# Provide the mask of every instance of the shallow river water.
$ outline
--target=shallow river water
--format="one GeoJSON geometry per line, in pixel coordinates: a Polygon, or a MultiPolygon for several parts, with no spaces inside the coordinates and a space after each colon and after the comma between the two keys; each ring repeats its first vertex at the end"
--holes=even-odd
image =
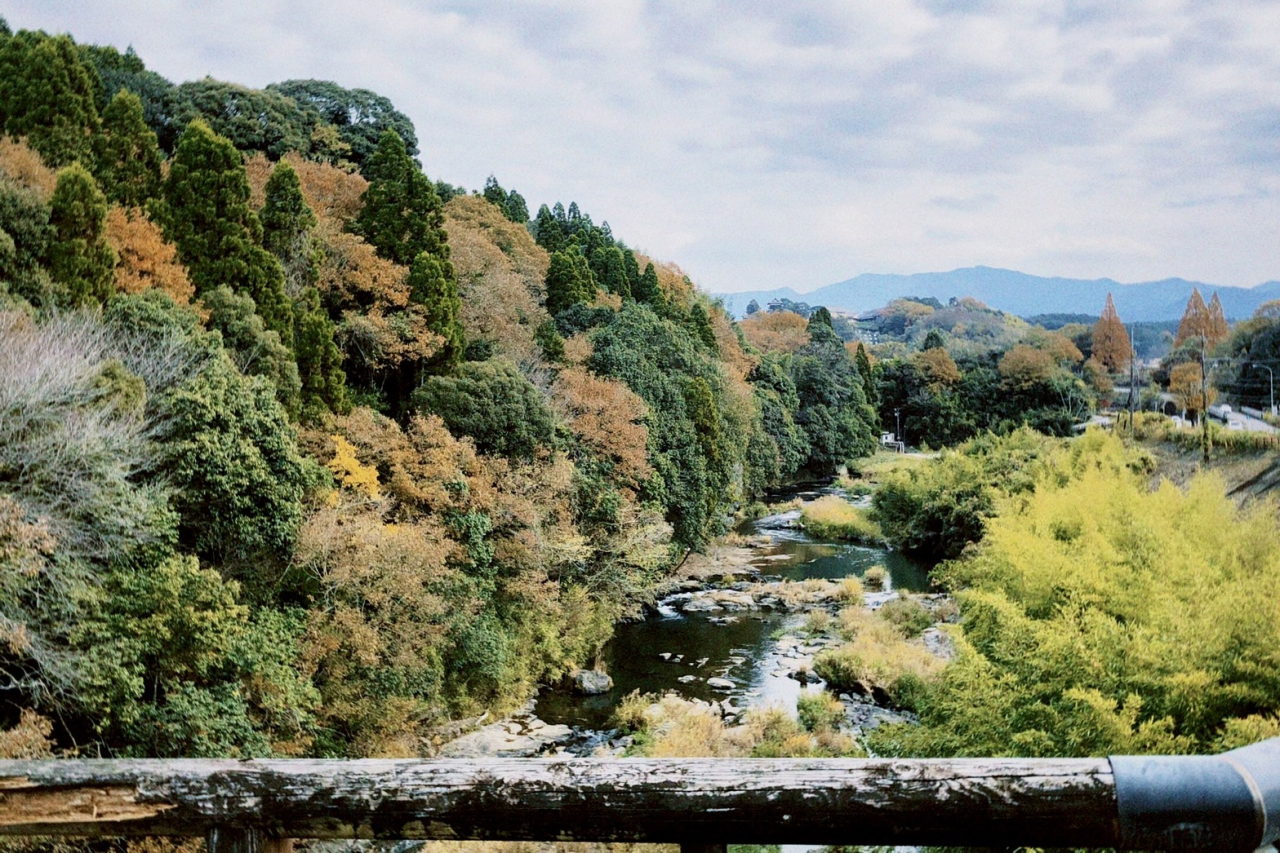
{"type": "MultiPolygon", "coordinates": [[[[792,710],[802,685],[788,674],[787,660],[805,651],[782,636],[803,621],[803,616],[767,611],[685,613],[679,608],[691,593],[679,593],[659,601],[656,614],[640,621],[619,624],[602,657],[605,668],[614,681],[614,689],[605,694],[584,697],[565,689],[543,689],[533,712],[544,722],[590,729],[606,729],[617,702],[633,691],[659,694],[671,691],[690,699],[731,702],[738,707],[779,704],[792,710]],[[726,679],[732,686],[708,684],[713,679],[726,679]]],[[[884,593],[897,589],[921,591],[928,587],[926,571],[898,553],[842,543],[814,541],[793,525],[799,514],[798,510],[745,523],[740,532],[769,536],[770,544],[757,550],[750,583],[773,580],[838,579],[852,575],[861,577],[873,565],[884,565],[888,575],[884,593]]],[[[829,493],[830,489],[818,489],[783,495],[808,500],[829,493]]]]}

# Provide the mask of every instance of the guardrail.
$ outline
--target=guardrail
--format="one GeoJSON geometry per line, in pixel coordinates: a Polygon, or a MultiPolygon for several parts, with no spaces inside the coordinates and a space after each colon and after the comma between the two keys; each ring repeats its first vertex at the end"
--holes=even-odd
{"type": "Polygon", "coordinates": [[[707,850],[731,843],[1095,846],[1140,849],[1254,851],[1280,837],[1280,737],[1217,756],[1115,757],[1108,759],[790,760],[662,759],[324,760],[80,760],[0,761],[0,836],[205,836],[211,853],[245,853],[288,845],[281,839],[310,838],[660,842],[707,850]]]}

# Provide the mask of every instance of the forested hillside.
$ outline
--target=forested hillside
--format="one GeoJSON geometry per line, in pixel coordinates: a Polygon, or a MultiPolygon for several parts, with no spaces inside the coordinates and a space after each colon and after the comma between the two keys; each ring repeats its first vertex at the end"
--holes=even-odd
{"type": "Polygon", "coordinates": [[[385,97],[323,81],[293,80],[256,90],[209,79],[176,85],[148,69],[136,54],[0,25],[0,732],[28,753],[46,743],[115,755],[412,755],[431,726],[460,715],[510,708],[541,684],[591,663],[618,617],[685,555],[724,532],[736,507],[802,471],[824,475],[874,447],[873,383],[819,310],[796,348],[763,352],[675,266],[644,255],[573,204],[542,205],[531,217],[525,198],[492,179],[474,194],[427,175],[415,157],[429,147],[385,97]]]}

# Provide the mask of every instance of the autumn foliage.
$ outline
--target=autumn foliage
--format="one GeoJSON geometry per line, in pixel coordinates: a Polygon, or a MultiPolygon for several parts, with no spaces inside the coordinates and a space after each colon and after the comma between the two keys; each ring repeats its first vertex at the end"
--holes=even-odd
{"type": "Polygon", "coordinates": [[[786,311],[759,312],[741,321],[740,326],[746,339],[761,352],[766,354],[778,352],[794,352],[809,343],[806,319],[795,313],[786,311]]]}
{"type": "Polygon", "coordinates": [[[188,304],[195,292],[184,266],[178,261],[176,248],[164,239],[162,231],[140,209],[128,210],[114,205],[108,212],[105,225],[105,237],[120,259],[115,270],[115,285],[118,290],[125,293],[139,293],[152,287],[167,294],[178,304],[188,304]]]}
{"type": "Polygon", "coordinates": [[[1093,330],[1092,337],[1092,358],[1112,372],[1119,372],[1128,367],[1133,349],[1128,334],[1116,311],[1112,297],[1109,293],[1102,313],[1093,330]]]}

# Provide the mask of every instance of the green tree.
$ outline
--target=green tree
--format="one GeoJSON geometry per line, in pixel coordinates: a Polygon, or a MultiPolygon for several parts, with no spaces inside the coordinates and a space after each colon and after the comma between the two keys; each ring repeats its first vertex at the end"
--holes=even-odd
{"type": "Polygon", "coordinates": [[[552,254],[545,282],[546,286],[546,305],[548,312],[554,316],[575,304],[593,302],[595,294],[595,285],[590,267],[578,246],[572,244],[564,251],[559,251],[552,254]]]}
{"type": "Polygon", "coordinates": [[[413,408],[418,411],[439,415],[455,436],[470,436],[481,453],[532,460],[539,449],[552,446],[555,433],[554,421],[540,391],[510,362],[496,359],[484,362],[470,362],[462,364],[454,376],[430,376],[413,395],[413,408]]]}
{"type": "Polygon", "coordinates": [[[608,292],[627,298],[631,298],[631,287],[627,272],[626,256],[618,246],[601,246],[593,251],[591,258],[591,268],[596,280],[602,288],[608,292]]]}
{"type": "Polygon", "coordinates": [[[537,244],[549,253],[553,254],[562,250],[567,242],[566,236],[559,222],[550,209],[545,204],[540,207],[534,222],[534,234],[537,244]]]}
{"type": "Polygon", "coordinates": [[[411,120],[394,106],[390,100],[367,89],[348,89],[329,81],[309,79],[288,81],[268,85],[267,91],[280,93],[294,100],[298,105],[317,112],[321,121],[336,129],[341,142],[350,148],[349,159],[369,177],[365,168],[385,131],[394,131],[404,143],[408,156],[415,157],[419,154],[415,129],[411,120]]]}
{"type": "Polygon", "coordinates": [[[287,161],[281,160],[274,168],[265,188],[265,202],[259,214],[263,232],[261,245],[278,259],[284,269],[286,288],[291,294],[300,295],[306,287],[313,285],[318,281],[321,250],[312,235],[317,219],[301,192],[300,182],[296,172],[287,161]]]}
{"type": "Polygon", "coordinates": [[[376,150],[369,160],[365,171],[370,183],[363,197],[363,207],[355,221],[355,230],[369,242],[382,257],[405,266],[412,264],[424,251],[446,262],[449,254],[444,228],[443,207],[433,185],[409,156],[403,141],[392,129],[383,133],[376,150]]]}
{"type": "Polygon", "coordinates": [[[204,294],[202,301],[209,314],[207,328],[220,332],[225,350],[241,372],[247,376],[260,376],[270,382],[275,390],[276,399],[293,418],[299,413],[301,386],[299,368],[292,353],[281,341],[277,333],[267,329],[252,299],[248,295],[234,293],[229,287],[222,286],[204,294]]]}
{"type": "Polygon", "coordinates": [[[504,211],[507,219],[517,224],[524,225],[529,222],[530,217],[527,203],[525,199],[514,187],[508,195],[504,211]]]}
{"type": "Polygon", "coordinates": [[[423,252],[415,260],[410,270],[408,281],[410,300],[426,309],[426,327],[443,339],[440,349],[431,358],[426,367],[433,372],[448,372],[457,366],[466,347],[465,336],[461,321],[461,307],[453,264],[427,252],[423,252]]]}
{"type": "Polygon", "coordinates": [[[318,291],[313,287],[307,287],[294,305],[295,331],[294,336],[297,368],[301,383],[300,416],[306,422],[316,422],[324,412],[345,413],[350,407],[342,364],[342,355],[336,343],[334,324],[321,305],[318,291]]]}
{"type": "Polygon", "coordinates": [[[230,140],[238,150],[246,152],[262,152],[277,160],[292,151],[309,153],[312,130],[320,121],[318,114],[312,109],[301,107],[294,99],[275,90],[258,90],[206,77],[201,80],[183,83],[178,88],[198,116],[218,134],[230,140]]]}
{"type": "Polygon", "coordinates": [[[141,207],[159,194],[161,182],[161,157],[155,133],[146,125],[141,98],[131,92],[122,89],[116,93],[103,112],[101,131],[95,138],[95,173],[106,195],[111,201],[129,207],[141,207]]]}
{"type": "Polygon", "coordinates": [[[168,239],[176,245],[181,260],[187,267],[198,295],[224,285],[251,296],[267,328],[277,333],[286,346],[292,346],[293,327],[292,308],[284,289],[284,273],[278,260],[259,246],[263,227],[249,205],[250,191],[242,157],[229,140],[217,135],[201,120],[190,123],[178,144],[164,188],[163,200],[156,211],[168,239]]]}
{"type": "Polygon", "coordinates": [[[936,329],[930,329],[924,338],[921,347],[922,352],[932,349],[945,348],[945,341],[940,330],[936,329]]]}
{"type": "Polygon", "coordinates": [[[49,224],[50,209],[33,190],[21,187],[0,173],[0,298],[8,291],[10,297],[22,300],[40,307],[52,300],[52,286],[46,266],[52,231],[49,224]]]}
{"type": "Polygon", "coordinates": [[[11,137],[25,137],[49,166],[60,167],[78,161],[91,165],[93,137],[100,127],[96,100],[99,84],[95,70],[83,61],[73,40],[65,35],[51,37],[43,33],[24,30],[0,42],[0,127],[11,137]]]}
{"type": "Polygon", "coordinates": [[[103,236],[107,207],[107,200],[88,171],[78,163],[60,170],[50,209],[50,224],[53,230],[53,240],[50,251],[50,274],[58,290],[58,301],[65,305],[76,306],[104,303],[112,294],[117,257],[103,236]]]}
{"type": "Polygon", "coordinates": [[[141,98],[145,123],[156,135],[161,151],[172,153],[183,129],[195,116],[196,112],[188,97],[180,91],[179,87],[155,72],[147,70],[139,56],[130,47],[122,54],[112,46],[81,45],[81,56],[95,69],[102,83],[98,99],[99,110],[104,110],[112,97],[124,88],[141,98]]]}
{"type": "Polygon", "coordinates": [[[632,294],[636,300],[659,309],[665,306],[665,299],[658,280],[655,267],[652,263],[648,263],[645,268],[637,284],[632,289],[632,294]]]}

